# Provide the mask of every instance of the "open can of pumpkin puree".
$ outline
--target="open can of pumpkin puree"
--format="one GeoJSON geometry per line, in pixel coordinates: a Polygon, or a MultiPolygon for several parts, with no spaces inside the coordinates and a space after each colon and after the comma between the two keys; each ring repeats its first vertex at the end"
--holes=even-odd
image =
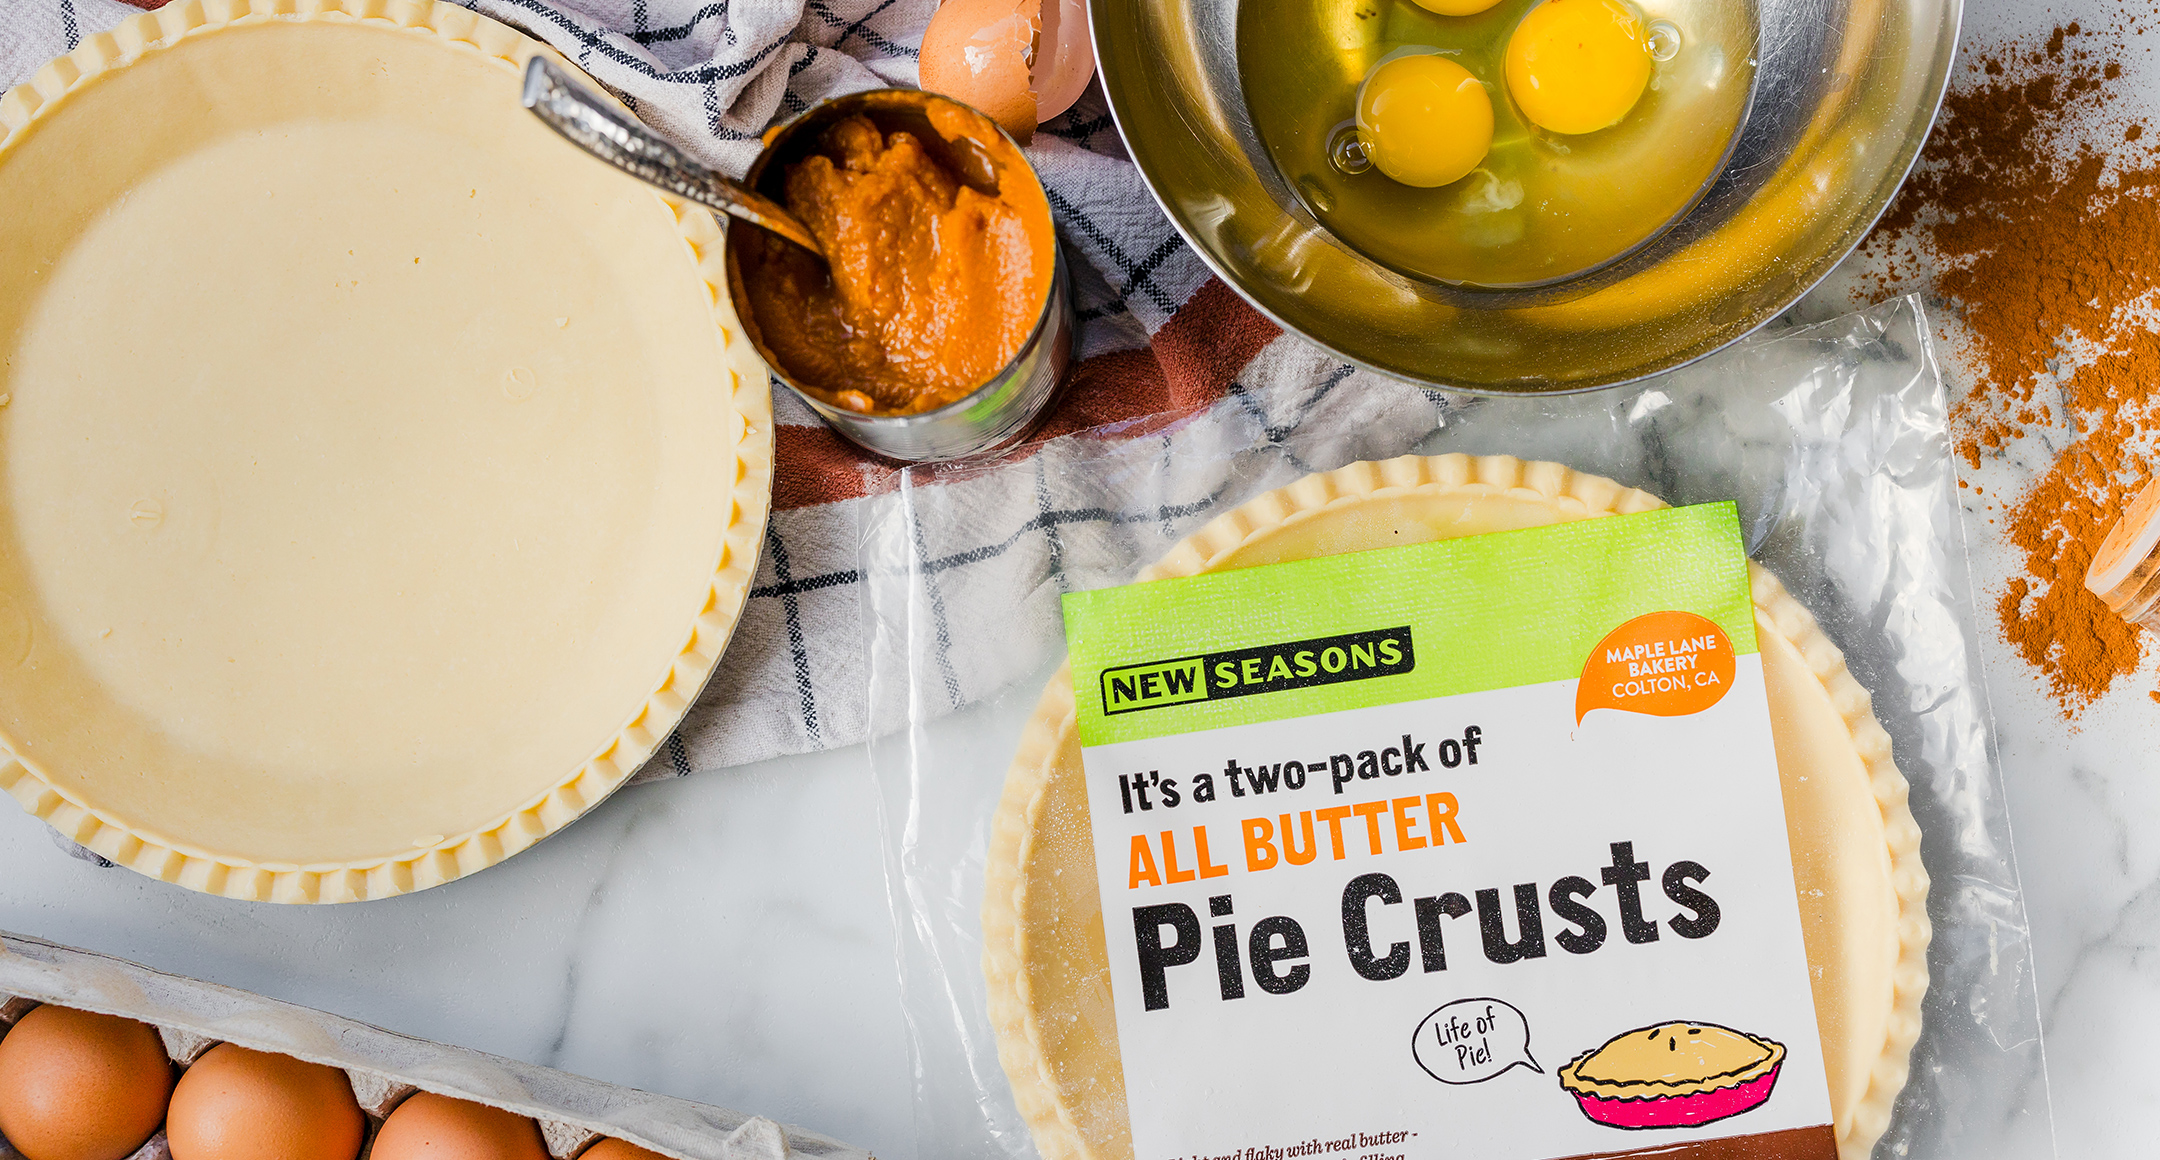
{"type": "Polygon", "coordinates": [[[725,256],[730,289],[747,333],[771,369],[844,437],[877,454],[911,462],[952,459],[1002,446],[1019,438],[1046,406],[1070,359],[1074,322],[1065,267],[1041,182],[1017,146],[989,117],[957,101],[912,90],[884,89],[849,94],[820,102],[770,133],[745,183],[789,208],[817,237],[830,261],[754,226],[731,222],[725,256]]]}

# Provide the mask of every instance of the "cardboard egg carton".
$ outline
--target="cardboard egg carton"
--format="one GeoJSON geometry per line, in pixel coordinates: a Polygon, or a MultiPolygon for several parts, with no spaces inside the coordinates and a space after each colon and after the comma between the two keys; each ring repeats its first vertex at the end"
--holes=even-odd
{"type": "MultiPolygon", "coordinates": [[[[496,1106],[537,1120],[552,1160],[573,1160],[602,1138],[618,1138],[680,1160],[875,1160],[865,1150],[765,1118],[631,1089],[462,1048],[400,1035],[341,1017],[210,983],[159,972],[120,959],[0,931],[0,1037],[42,1002],[131,1018],[157,1027],[170,1058],[183,1070],[223,1041],[343,1069],[369,1122],[360,1160],[368,1160],[379,1125],[399,1103],[420,1090],[496,1106]]],[[[172,1160],[163,1128],[128,1160],[172,1160]]],[[[0,1160],[25,1160],[1,1137],[0,1160]]]]}

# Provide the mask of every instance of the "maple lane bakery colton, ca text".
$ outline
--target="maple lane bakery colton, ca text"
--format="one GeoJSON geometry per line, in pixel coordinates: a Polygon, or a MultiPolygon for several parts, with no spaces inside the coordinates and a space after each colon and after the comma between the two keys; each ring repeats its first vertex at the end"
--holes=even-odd
{"type": "MultiPolygon", "coordinates": [[[[1655,878],[1666,899],[1682,911],[1662,924],[1680,938],[1702,939],[1717,931],[1721,916],[1717,902],[1700,887],[1711,871],[1697,861],[1674,860],[1657,873],[1636,857],[1633,841],[1613,841],[1596,880],[1570,873],[1541,890],[1537,882],[1512,885],[1517,937],[1508,939],[1499,887],[1445,891],[1408,898],[1416,921],[1417,945],[1404,941],[1377,948],[1369,930],[1369,907],[1405,904],[1404,887],[1391,874],[1372,872],[1351,876],[1341,892],[1340,916],[1349,967],[1373,982],[1401,978],[1415,961],[1424,973],[1446,970],[1445,926],[1475,910],[1483,955],[1497,965],[1547,956],[1546,908],[1560,925],[1549,941],[1572,955],[1592,954],[1609,941],[1607,914],[1590,903],[1609,887],[1623,938],[1634,945],[1658,941],[1662,925],[1644,914],[1643,884],[1655,878]]],[[[1332,861],[1472,842],[1476,820],[1464,818],[1455,793],[1421,787],[1416,794],[1391,793],[1314,810],[1258,812],[1238,822],[1243,856],[1216,862],[1207,825],[1132,835],[1128,864],[1129,891],[1312,864],[1325,849],[1332,861]]],[[[1435,740],[1403,735],[1398,744],[1320,758],[1244,765],[1230,758],[1221,771],[1195,774],[1184,784],[1153,770],[1117,777],[1123,814],[1172,811],[1184,803],[1250,798],[1257,812],[1269,795],[1300,790],[1325,775],[1336,797],[1351,798],[1375,780],[1425,778],[1478,765],[1485,730],[1472,724],[1459,735],[1435,740]]],[[[1201,919],[1190,905],[1174,902],[1133,906],[1133,928],[1146,1011],[1169,1008],[1168,971],[1197,962],[1210,941],[1222,1000],[1244,999],[1248,980],[1261,992],[1284,996],[1305,986],[1313,969],[1304,923],[1286,914],[1259,918],[1240,940],[1235,920],[1212,925],[1204,941],[1201,919]]],[[[1232,895],[1226,892],[1208,899],[1211,919],[1235,919],[1232,895]]],[[[1409,780],[1395,780],[1390,789],[1410,788],[1409,780]]]]}

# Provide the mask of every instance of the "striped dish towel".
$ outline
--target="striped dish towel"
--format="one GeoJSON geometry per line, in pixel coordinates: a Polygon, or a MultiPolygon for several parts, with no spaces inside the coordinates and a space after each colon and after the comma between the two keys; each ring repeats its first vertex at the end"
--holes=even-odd
{"type": "MultiPolygon", "coordinates": [[[[1399,453],[1437,422],[1445,403],[1436,396],[1343,365],[1274,326],[1211,276],[1147,194],[1095,85],[1072,110],[1042,127],[1026,152],[1044,181],[1074,273],[1078,362],[1032,447],[1003,479],[1041,479],[1041,486],[985,486],[971,475],[964,525],[921,529],[939,548],[955,590],[988,594],[1026,582],[1060,537],[1126,527],[1142,514],[1178,535],[1286,468],[1399,453]],[[1101,511],[1085,503],[1076,479],[1052,470],[1105,441],[1141,440],[1175,498],[1155,514],[1101,511]],[[1259,471],[1245,452],[1259,452],[1272,467],[1259,471]]],[[[777,456],[774,508],[755,585],[725,661],[705,694],[639,781],[862,742],[869,734],[860,552],[866,519],[910,518],[925,506],[879,504],[903,479],[832,434],[787,389],[776,386],[777,456]]],[[[456,0],[550,43],[615,92],[645,121],[709,163],[739,176],[755,157],[763,129],[829,94],[916,83],[917,47],[936,0],[456,0]]],[[[137,10],[117,0],[0,0],[0,88],[26,79],[38,67],[137,10]]],[[[1002,669],[991,631],[944,654],[958,690],[991,690],[1002,669]]],[[[910,473],[908,486],[944,487],[945,472],[910,473]]]]}

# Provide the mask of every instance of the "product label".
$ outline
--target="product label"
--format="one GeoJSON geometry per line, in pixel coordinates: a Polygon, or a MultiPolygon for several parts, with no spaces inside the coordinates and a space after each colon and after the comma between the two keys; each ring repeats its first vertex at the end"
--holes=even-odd
{"type": "Polygon", "coordinates": [[[1286,1158],[1545,1160],[1593,1156],[1835,1158],[1835,1147],[1743,550],[1730,503],[1621,516],[1073,594],[1064,601],[1125,1090],[1138,1160],[1282,1160],[1286,1158]]]}

